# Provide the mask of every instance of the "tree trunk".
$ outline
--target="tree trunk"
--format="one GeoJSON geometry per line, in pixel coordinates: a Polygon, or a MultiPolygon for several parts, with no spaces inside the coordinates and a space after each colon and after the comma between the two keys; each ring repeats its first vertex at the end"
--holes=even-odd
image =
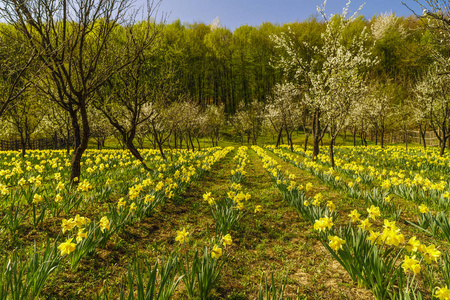
{"type": "Polygon", "coordinates": [[[312,159],[314,162],[316,158],[319,153],[320,149],[319,142],[320,144],[320,122],[319,118],[320,116],[318,111],[317,110],[314,114],[313,125],[313,155],[312,159]]]}
{"type": "Polygon", "coordinates": [[[444,131],[443,136],[440,149],[440,156],[442,157],[444,155],[445,151],[447,138],[445,133],[444,131]]]}
{"type": "Polygon", "coordinates": [[[81,134],[80,127],[78,123],[78,119],[77,112],[73,110],[70,110],[69,112],[70,118],[71,116],[72,125],[74,133],[74,149],[76,149],[80,146],[81,142],[81,134]]]}
{"type": "Polygon", "coordinates": [[[330,140],[329,150],[330,162],[331,168],[333,168],[333,170],[335,166],[334,155],[334,147],[335,137],[331,137],[330,140]]]}
{"type": "Polygon", "coordinates": [[[425,137],[426,133],[424,132],[424,133],[420,135],[422,135],[422,139],[424,150],[426,150],[426,141],[425,137]]]}
{"type": "Polygon", "coordinates": [[[405,146],[407,152],[408,150],[408,141],[407,132],[405,129],[405,146]]]}
{"type": "Polygon", "coordinates": [[[200,144],[199,139],[197,136],[196,138],[198,146],[198,151],[201,151],[201,147],[200,144]]]}
{"type": "Polygon", "coordinates": [[[174,134],[174,148],[177,149],[177,141],[178,143],[177,139],[178,139],[177,135],[177,131],[175,129],[174,134]]]}
{"type": "Polygon", "coordinates": [[[158,141],[156,142],[157,144],[161,155],[164,160],[168,160],[167,159],[164,153],[161,143],[158,141]]]}
{"type": "Polygon", "coordinates": [[[277,138],[276,148],[278,148],[280,144],[282,133],[282,131],[283,127],[281,127],[278,133],[277,138]]]}
{"type": "Polygon", "coordinates": [[[125,142],[127,147],[134,157],[140,161],[142,165],[145,170],[149,171],[149,169],[145,163],[143,158],[138,150],[135,146],[133,142],[133,138],[132,137],[128,137],[124,142],[125,142]]]}
{"type": "Polygon", "coordinates": [[[378,145],[378,129],[375,129],[375,145],[378,145]]]}
{"type": "Polygon", "coordinates": [[[23,135],[24,134],[20,133],[21,145],[21,154],[23,158],[26,154],[26,140],[23,135]]]}
{"type": "Polygon", "coordinates": [[[353,131],[353,146],[356,147],[356,132],[357,134],[356,130],[356,126],[354,126],[353,131]]]}
{"type": "Polygon", "coordinates": [[[320,151],[320,147],[319,145],[320,141],[319,136],[315,135],[317,136],[313,136],[313,160],[314,162],[316,158],[320,151]]]}
{"type": "Polygon", "coordinates": [[[189,140],[191,145],[192,151],[193,153],[195,150],[194,145],[192,139],[190,132],[189,131],[188,137],[189,135],[189,140]]]}
{"type": "Polygon", "coordinates": [[[407,152],[408,150],[408,126],[405,124],[404,130],[405,134],[405,146],[407,152]]]}
{"type": "Polygon", "coordinates": [[[309,134],[306,134],[305,137],[304,148],[304,152],[308,151],[307,150],[308,141],[309,137],[309,134]]]}
{"type": "Polygon", "coordinates": [[[291,136],[289,133],[289,131],[287,127],[288,126],[285,126],[285,130],[288,142],[289,146],[290,144],[290,149],[292,153],[293,151],[293,145],[292,141],[291,136]]]}
{"type": "Polygon", "coordinates": [[[68,155],[70,152],[70,129],[68,124],[67,127],[67,132],[66,147],[66,151],[68,155]]]}
{"type": "MultiPolygon", "coordinates": [[[[80,179],[81,173],[81,159],[84,153],[87,148],[90,135],[90,128],[86,108],[84,105],[80,105],[80,113],[82,121],[82,132],[80,132],[80,127],[77,119],[76,114],[71,113],[73,127],[75,134],[75,148],[72,159],[70,180],[72,184],[77,185],[80,179]],[[77,177],[77,181],[73,180],[77,177]]],[[[84,99],[80,99],[79,102],[81,103],[85,103],[84,99]]]]}

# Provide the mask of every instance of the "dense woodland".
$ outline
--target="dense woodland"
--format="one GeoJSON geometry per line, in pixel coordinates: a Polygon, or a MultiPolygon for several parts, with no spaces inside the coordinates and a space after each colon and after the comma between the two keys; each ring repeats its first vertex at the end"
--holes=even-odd
{"type": "Polygon", "coordinates": [[[319,153],[319,144],[326,133],[330,138],[330,158],[333,164],[333,146],[338,134],[346,131],[366,142],[370,138],[383,146],[387,132],[405,133],[409,130],[420,130],[425,145],[424,131],[434,131],[439,137],[442,155],[450,136],[449,81],[449,35],[448,2],[442,1],[441,7],[424,4],[424,12],[412,12],[410,17],[398,17],[393,14],[383,14],[367,18],[359,14],[351,16],[346,7],[342,15],[328,17],[321,9],[318,16],[299,22],[280,25],[265,22],[259,26],[241,26],[233,32],[217,24],[183,24],[178,21],[168,24],[155,15],[157,5],[146,9],[147,17],[139,21],[132,17],[130,4],[127,0],[37,1],[2,0],[2,15],[6,23],[1,26],[0,53],[1,73],[1,134],[3,139],[20,139],[24,154],[30,139],[50,137],[74,140],[73,177],[79,176],[79,161],[91,138],[96,139],[100,148],[106,138],[114,136],[145,164],[138,150],[148,140],[163,153],[164,147],[187,147],[194,150],[200,138],[208,138],[216,145],[226,124],[241,141],[256,144],[259,136],[270,133],[276,138],[278,146],[282,137],[292,145],[292,133],[301,130],[305,135],[305,146],[312,142],[315,156],[319,153]]]}

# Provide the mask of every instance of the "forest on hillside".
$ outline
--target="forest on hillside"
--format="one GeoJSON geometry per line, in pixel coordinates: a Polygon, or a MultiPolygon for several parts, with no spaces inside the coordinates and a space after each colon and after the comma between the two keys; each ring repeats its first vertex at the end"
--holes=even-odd
{"type": "Polygon", "coordinates": [[[24,152],[33,138],[61,138],[72,142],[78,161],[91,138],[95,138],[100,148],[107,137],[114,136],[142,162],[137,146],[143,146],[145,139],[161,151],[168,146],[177,148],[183,144],[194,149],[194,142],[200,138],[209,138],[216,145],[226,124],[232,125],[235,137],[256,144],[259,136],[269,133],[277,137],[277,145],[283,137],[292,145],[292,132],[302,130],[305,134],[305,145],[312,141],[315,156],[325,133],[329,134],[332,147],[338,134],[348,132],[364,141],[370,138],[383,146],[386,134],[406,135],[409,130],[418,130],[426,147],[425,132],[434,132],[443,152],[450,133],[448,82],[449,29],[448,15],[432,5],[420,15],[411,12],[411,17],[398,17],[394,14],[380,14],[369,19],[357,14],[350,16],[349,9],[328,19],[324,11],[319,11],[323,16],[289,24],[264,23],[259,26],[244,25],[232,31],[217,24],[183,24],[179,21],[168,23],[156,17],[157,5],[147,9],[147,18],[139,21],[130,14],[130,2],[126,0],[73,2],[31,1],[23,4],[14,0],[3,1],[2,15],[6,23],[1,26],[0,52],[2,97],[0,110],[2,139],[18,139],[24,152]]]}

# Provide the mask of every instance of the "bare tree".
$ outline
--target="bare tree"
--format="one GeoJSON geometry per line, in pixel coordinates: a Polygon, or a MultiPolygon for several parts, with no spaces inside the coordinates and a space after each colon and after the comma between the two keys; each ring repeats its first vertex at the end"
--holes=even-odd
{"type": "MultiPolygon", "coordinates": [[[[134,54],[124,58],[123,53],[135,43],[133,27],[128,22],[134,21],[134,15],[130,13],[132,4],[131,0],[33,0],[26,1],[18,0],[3,0],[1,10],[2,16],[8,23],[13,25],[24,41],[26,46],[36,52],[37,57],[44,67],[46,72],[40,75],[40,80],[36,83],[36,87],[54,102],[69,113],[75,139],[75,148],[73,153],[71,171],[71,181],[75,183],[74,178],[79,178],[81,174],[81,159],[88,145],[88,141],[91,133],[87,110],[90,103],[96,91],[108,81],[111,77],[136,60],[143,48],[136,50],[134,54]],[[120,36],[120,44],[116,42],[120,36]]],[[[150,7],[148,14],[152,11],[150,7]]]]}
{"type": "Polygon", "coordinates": [[[179,125],[184,116],[184,112],[180,103],[175,102],[170,105],[160,101],[152,108],[153,112],[151,118],[146,122],[150,132],[153,137],[155,143],[158,147],[160,153],[164,160],[167,160],[163,150],[164,144],[170,137],[179,125]]]}
{"type": "Polygon", "coordinates": [[[151,103],[157,100],[157,91],[161,90],[165,88],[166,79],[172,72],[161,71],[154,65],[152,65],[153,57],[158,44],[158,39],[162,30],[162,26],[149,21],[137,24],[133,26],[132,44],[124,51],[123,56],[125,61],[133,60],[133,63],[125,66],[122,71],[109,78],[106,85],[97,90],[94,104],[96,108],[102,112],[109,122],[118,132],[121,136],[122,142],[129,150],[135,158],[139,160],[144,168],[148,169],[140,153],[133,143],[138,129],[141,125],[151,118],[154,112],[151,103]]]}

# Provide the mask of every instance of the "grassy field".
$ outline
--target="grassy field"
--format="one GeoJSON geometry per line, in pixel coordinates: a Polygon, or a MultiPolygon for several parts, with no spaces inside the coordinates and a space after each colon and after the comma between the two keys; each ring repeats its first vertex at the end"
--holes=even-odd
{"type": "MultiPolygon", "coordinates": [[[[448,158],[438,159],[432,149],[426,153],[415,147],[409,155],[398,147],[385,150],[383,161],[377,156],[380,148],[357,148],[360,153],[352,153],[352,148],[340,147],[337,151],[340,167],[330,174],[325,152],[312,167],[308,154],[299,149],[293,154],[285,148],[240,148],[235,143],[233,147],[198,152],[173,151],[173,161],[163,162],[156,151],[143,151],[151,171],[144,171],[127,152],[117,150],[89,151],[84,160],[84,171],[78,188],[71,187],[68,181],[68,156],[63,152],[30,152],[25,159],[13,152],[0,154],[3,165],[0,235],[3,274],[11,274],[10,261],[24,267],[24,274],[31,274],[29,264],[35,244],[38,256],[43,254],[46,241],[54,255],[47,256],[55,263],[34,299],[118,299],[122,291],[127,298],[130,293],[129,278],[133,278],[131,289],[138,289],[136,263],[140,263],[141,272],[145,279],[152,275],[142,268],[176,255],[178,259],[171,274],[174,282],[181,276],[188,277],[182,270],[186,254],[191,264],[195,250],[209,257],[215,245],[224,250],[219,259],[208,258],[216,269],[223,262],[219,277],[207,296],[201,296],[199,286],[190,297],[185,278],[181,278],[172,295],[172,299],[202,298],[215,299],[271,299],[263,293],[284,290],[284,299],[381,299],[367,283],[355,282],[333,253],[326,246],[329,242],[299,208],[304,204],[286,198],[289,181],[311,204],[320,192],[325,215],[335,214],[333,229],[327,233],[339,235],[335,228],[348,226],[350,213],[356,209],[369,220],[368,208],[372,205],[364,195],[387,180],[392,184],[387,190],[395,206],[378,198],[381,215],[371,220],[374,230],[383,230],[383,220],[396,221],[396,228],[405,238],[399,245],[391,247],[379,244],[382,261],[397,253],[402,253],[394,265],[400,277],[416,284],[406,287],[411,295],[421,295],[426,299],[434,298],[446,284],[447,260],[443,259],[448,249],[447,228],[440,227],[433,233],[430,228],[410,225],[417,222],[419,204],[426,204],[433,214],[437,212],[448,213],[444,194],[450,187],[437,188],[438,182],[448,182],[448,158]],[[82,226],[92,247],[81,239],[75,249],[66,254],[56,248],[69,238],[75,245],[77,226],[64,231],[62,224],[78,215],[89,218],[92,222],[82,226]],[[232,245],[221,245],[225,233],[217,232],[219,224],[214,215],[226,201],[237,214],[237,220],[227,232],[232,238],[232,245]],[[419,174],[430,179],[427,196],[404,196],[400,189],[408,186],[405,180],[419,174]],[[427,252],[408,253],[405,246],[413,235],[424,245],[435,244],[441,254],[426,264],[427,252]],[[404,258],[408,254],[420,259],[421,271],[416,275],[401,268],[404,258]],[[183,229],[188,232],[189,242],[182,244],[176,241],[177,232],[183,229]],[[364,166],[359,172],[344,168],[345,163],[364,166]],[[216,207],[204,200],[207,193],[216,201],[216,207]],[[242,179],[233,180],[232,170],[242,173],[242,179]],[[106,217],[110,228],[103,227],[102,217],[106,217]],[[248,196],[246,200],[236,200],[240,193],[248,196]],[[331,201],[336,209],[327,209],[331,201]],[[411,169],[403,160],[411,161],[411,169]],[[234,189],[232,181],[241,186],[234,189]]],[[[20,283],[10,284],[6,275],[0,278],[0,297],[20,290],[20,283]]],[[[388,298],[400,294],[396,280],[388,298]]],[[[18,281],[29,282],[23,274],[18,281]]],[[[224,147],[233,144],[228,141],[222,141],[224,147]]],[[[162,281],[157,276],[156,287],[162,281]]]]}

